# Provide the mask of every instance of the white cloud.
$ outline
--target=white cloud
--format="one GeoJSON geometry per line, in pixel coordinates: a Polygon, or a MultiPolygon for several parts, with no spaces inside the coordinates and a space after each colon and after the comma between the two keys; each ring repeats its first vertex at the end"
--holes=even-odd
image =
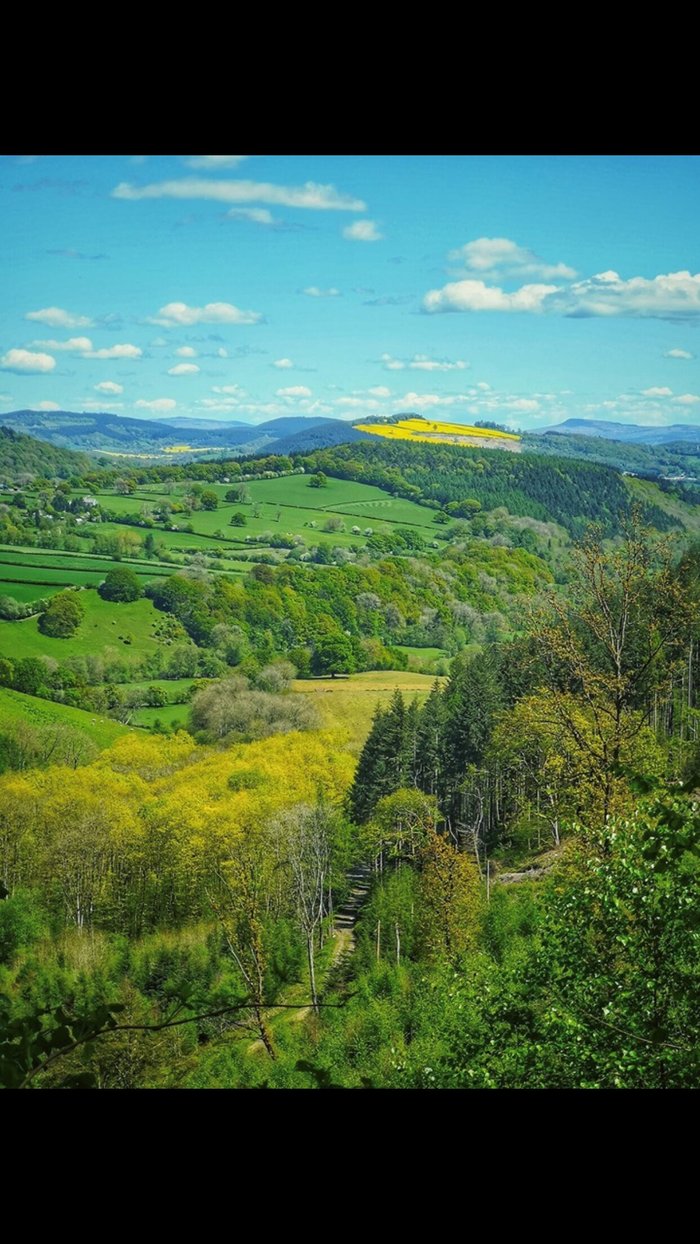
{"type": "Polygon", "coordinates": [[[219,394],[228,395],[239,398],[247,395],[245,390],[237,384],[231,384],[233,385],[215,386],[212,387],[212,392],[219,394]]]}
{"type": "Polygon", "coordinates": [[[372,220],[367,219],[354,222],[342,230],[343,237],[349,240],[353,240],[367,242],[375,242],[383,239],[383,235],[378,231],[377,223],[372,220]]]}
{"type": "Polygon", "coordinates": [[[693,275],[687,271],[659,275],[651,279],[636,276],[626,281],[613,271],[608,271],[574,284],[566,291],[561,290],[547,300],[544,309],[575,317],[606,316],[626,316],[640,318],[688,319],[700,315],[700,273],[693,275]]]}
{"type": "Polygon", "coordinates": [[[642,391],[643,396],[652,398],[659,397],[668,397],[672,395],[672,390],[667,387],[652,387],[642,391]]]}
{"type": "Polygon", "coordinates": [[[232,208],[226,214],[229,219],[241,219],[267,226],[271,226],[279,223],[272,215],[269,209],[261,208],[232,208]]]}
{"type": "Polygon", "coordinates": [[[160,399],[148,400],[139,399],[135,404],[136,408],[140,409],[144,409],[157,412],[168,412],[174,409],[177,404],[175,400],[168,398],[158,398],[160,399]]]}
{"type": "Polygon", "coordinates": [[[48,354],[31,352],[23,349],[11,349],[0,358],[0,369],[17,373],[45,373],[53,370],[56,365],[56,360],[48,354]]]}
{"type": "Polygon", "coordinates": [[[240,155],[198,155],[185,158],[184,163],[188,166],[195,169],[208,169],[213,170],[231,168],[235,168],[239,164],[245,160],[248,156],[240,155]]]}
{"type": "Polygon", "coordinates": [[[151,347],[160,348],[165,347],[169,344],[165,338],[160,337],[155,339],[150,343],[151,347]]]}
{"type": "Polygon", "coordinates": [[[106,348],[86,351],[83,356],[85,358],[106,360],[123,359],[136,359],[142,356],[142,349],[130,343],[122,343],[106,348]]]}
{"type": "Polygon", "coordinates": [[[101,412],[111,410],[120,410],[124,409],[124,402],[106,401],[102,399],[96,400],[91,398],[84,400],[81,404],[84,409],[95,410],[101,412]]]}
{"type": "Polygon", "coordinates": [[[124,390],[123,386],[115,382],[109,381],[103,381],[94,386],[95,390],[101,393],[122,394],[124,390]]]}
{"type": "Polygon", "coordinates": [[[577,275],[576,271],[562,262],[554,265],[543,262],[531,251],[506,238],[492,238],[482,237],[450,252],[448,256],[450,261],[463,263],[470,271],[476,272],[493,273],[497,270],[507,270],[520,277],[527,276],[537,277],[543,280],[558,279],[572,279],[577,275]]]}
{"type": "Polygon", "coordinates": [[[274,361],[272,365],[273,366],[278,369],[290,369],[295,366],[292,360],[288,358],[284,357],[274,361]]]}
{"type": "Polygon", "coordinates": [[[42,411],[56,411],[61,409],[60,405],[57,402],[49,400],[43,400],[31,407],[32,409],[42,411]]]}
{"type": "Polygon", "coordinates": [[[674,348],[665,353],[663,357],[675,359],[682,359],[687,360],[695,357],[692,353],[686,350],[678,348],[674,348]]]}
{"type": "Polygon", "coordinates": [[[429,312],[490,311],[552,313],[574,318],[623,316],[641,318],[689,319],[700,315],[700,273],[693,276],[687,270],[651,278],[634,277],[626,281],[611,269],[575,283],[566,288],[542,284],[527,284],[511,293],[476,278],[449,283],[441,289],[428,291],[423,300],[423,310],[429,312]]]}
{"type": "Polygon", "coordinates": [[[673,402],[677,404],[690,406],[700,402],[700,396],[692,394],[685,394],[674,398],[673,402]]]}
{"type": "Polygon", "coordinates": [[[197,356],[197,352],[192,346],[185,346],[177,348],[176,353],[179,357],[188,358],[193,358],[197,356]]]}
{"type": "Polygon", "coordinates": [[[340,296],[340,290],[333,287],[324,290],[316,286],[306,287],[302,292],[306,295],[311,297],[320,298],[335,297],[340,296]]]}
{"type": "Polygon", "coordinates": [[[229,357],[227,350],[223,347],[219,347],[217,351],[217,357],[225,359],[229,357]]]}
{"type": "Polygon", "coordinates": [[[484,382],[477,382],[476,387],[484,392],[488,391],[492,388],[488,383],[484,382]]]}
{"type": "Polygon", "coordinates": [[[92,341],[86,337],[75,337],[64,341],[60,341],[52,339],[48,340],[38,340],[31,343],[35,346],[56,351],[77,351],[84,352],[92,349],[92,341]]]}
{"type": "Polygon", "coordinates": [[[199,373],[200,369],[198,365],[191,363],[180,363],[169,369],[168,370],[168,374],[174,376],[190,375],[199,373]]]}
{"type": "Polygon", "coordinates": [[[182,302],[171,302],[160,309],[158,316],[149,321],[165,326],[189,326],[197,324],[256,324],[263,318],[260,312],[241,310],[232,304],[224,302],[209,303],[202,307],[191,307],[182,302]]]}
{"type": "Polygon", "coordinates": [[[25,318],[45,324],[49,327],[71,329],[92,326],[93,322],[89,317],[78,315],[57,307],[49,307],[40,310],[26,313],[25,318]]]}
{"type": "Polygon", "coordinates": [[[301,385],[284,388],[281,388],[276,391],[276,396],[285,398],[290,397],[300,397],[307,398],[312,396],[312,392],[308,387],[301,385]]]}
{"type": "Polygon", "coordinates": [[[548,296],[559,291],[557,286],[541,284],[528,284],[510,294],[498,287],[486,285],[483,280],[468,279],[462,281],[449,283],[441,289],[428,291],[423,300],[423,309],[429,313],[476,311],[536,312],[543,311],[543,302],[548,296]]]}
{"type": "Polygon", "coordinates": [[[112,192],[112,197],[125,200],[158,199],[162,198],[211,200],[228,203],[267,203],[273,205],[316,210],[338,210],[364,212],[367,205],[362,201],[339,191],[331,184],[324,185],[310,182],[298,187],[243,180],[216,181],[193,177],[138,186],[122,182],[112,192]]]}
{"type": "Polygon", "coordinates": [[[430,372],[447,372],[455,370],[465,370],[471,365],[463,360],[433,359],[424,354],[416,354],[409,360],[394,359],[390,354],[386,353],[381,356],[381,361],[386,370],[398,370],[409,369],[430,372]]]}
{"type": "Polygon", "coordinates": [[[387,398],[391,397],[391,390],[385,386],[374,386],[367,391],[372,395],[379,398],[387,398]]]}
{"type": "Polygon", "coordinates": [[[384,353],[381,357],[381,362],[383,363],[386,370],[403,370],[406,366],[405,362],[393,358],[389,353],[384,353]]]}
{"type": "Polygon", "coordinates": [[[334,400],[334,405],[340,407],[355,409],[370,409],[375,410],[380,408],[380,403],[376,400],[372,398],[352,397],[343,397],[334,400]]]}

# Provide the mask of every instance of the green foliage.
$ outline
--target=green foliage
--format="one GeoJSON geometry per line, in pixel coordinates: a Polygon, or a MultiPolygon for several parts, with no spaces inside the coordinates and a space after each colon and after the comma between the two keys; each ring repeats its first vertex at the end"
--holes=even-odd
{"type": "Polygon", "coordinates": [[[19,949],[30,945],[46,932],[47,918],[35,891],[19,888],[12,896],[2,895],[2,888],[0,884],[0,964],[9,964],[19,949]]]}
{"type": "Polygon", "coordinates": [[[104,600],[116,602],[132,602],[140,598],[143,593],[138,578],[130,568],[121,566],[109,571],[104,582],[97,590],[104,600]]]}
{"type": "Polygon", "coordinates": [[[84,610],[76,593],[60,593],[52,598],[45,612],[41,615],[38,625],[43,635],[55,638],[70,638],[77,631],[84,616],[84,610]]]}

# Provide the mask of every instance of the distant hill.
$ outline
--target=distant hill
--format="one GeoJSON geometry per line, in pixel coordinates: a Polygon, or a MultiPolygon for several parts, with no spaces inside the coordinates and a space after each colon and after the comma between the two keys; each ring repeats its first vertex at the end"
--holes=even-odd
{"type": "Polygon", "coordinates": [[[324,423],[314,427],[301,430],[291,435],[283,436],[274,445],[274,453],[290,454],[323,449],[360,440],[366,440],[370,439],[367,434],[359,431],[345,421],[329,420],[324,423]]]}
{"type": "Polygon", "coordinates": [[[574,435],[582,435],[590,437],[601,437],[626,443],[641,443],[651,445],[657,445],[675,443],[695,443],[700,450],[700,426],[682,424],[663,426],[645,426],[600,420],[576,418],[570,418],[550,428],[533,430],[529,435],[538,436],[555,434],[574,435]]]}
{"type": "Polygon", "coordinates": [[[233,429],[250,429],[251,425],[238,420],[226,420],[204,419],[188,416],[177,416],[168,418],[160,418],[153,421],[170,427],[217,431],[233,429]]]}
{"type": "Polygon", "coordinates": [[[40,476],[65,479],[73,475],[81,475],[94,468],[94,462],[86,455],[59,448],[18,432],[11,428],[0,426],[0,482],[15,484],[25,476],[32,478],[40,476]]]}
{"type": "Polygon", "coordinates": [[[81,413],[65,411],[37,411],[21,410],[2,415],[6,426],[61,448],[101,455],[137,459],[182,462],[225,454],[229,457],[277,451],[280,443],[294,438],[293,448],[298,451],[358,438],[348,423],[324,417],[281,417],[256,425],[191,418],[184,416],[155,420],[137,419],[109,413],[81,413]],[[329,429],[327,438],[319,440],[316,429],[329,429]]]}

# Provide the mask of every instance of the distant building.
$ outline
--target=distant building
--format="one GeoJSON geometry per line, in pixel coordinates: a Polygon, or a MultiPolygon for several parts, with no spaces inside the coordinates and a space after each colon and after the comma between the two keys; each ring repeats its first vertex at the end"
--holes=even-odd
{"type": "Polygon", "coordinates": [[[84,496],[82,499],[83,504],[89,507],[96,507],[99,503],[97,499],[93,497],[89,496],[84,496]]]}

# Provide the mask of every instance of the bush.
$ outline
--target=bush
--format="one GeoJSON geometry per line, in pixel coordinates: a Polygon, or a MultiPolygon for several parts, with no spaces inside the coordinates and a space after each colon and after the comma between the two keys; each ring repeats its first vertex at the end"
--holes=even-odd
{"type": "Polygon", "coordinates": [[[45,612],[41,615],[38,625],[41,632],[49,637],[68,638],[75,634],[84,615],[84,610],[75,593],[60,593],[51,600],[45,612]]]}
{"type": "Polygon", "coordinates": [[[109,571],[104,581],[98,588],[99,595],[105,600],[122,603],[135,601],[144,594],[136,574],[128,567],[119,566],[109,571]]]}

